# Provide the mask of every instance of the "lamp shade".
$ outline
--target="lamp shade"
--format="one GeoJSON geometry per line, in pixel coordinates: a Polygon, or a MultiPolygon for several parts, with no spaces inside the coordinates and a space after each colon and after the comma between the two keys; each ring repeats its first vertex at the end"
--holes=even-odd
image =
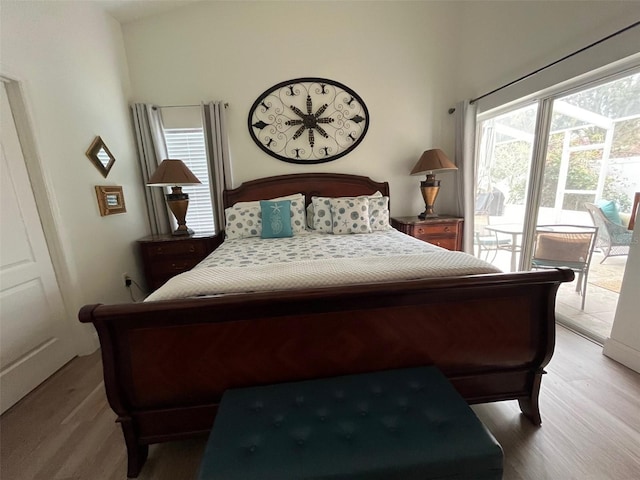
{"type": "Polygon", "coordinates": [[[439,149],[431,149],[424,152],[423,153],[411,171],[411,175],[415,175],[424,174],[428,172],[452,170],[457,170],[456,164],[452,163],[443,151],[439,149]]]}
{"type": "Polygon", "coordinates": [[[183,161],[175,159],[164,159],[146,184],[149,186],[177,186],[199,184],[202,182],[194,175],[184,163],[183,161]]]}

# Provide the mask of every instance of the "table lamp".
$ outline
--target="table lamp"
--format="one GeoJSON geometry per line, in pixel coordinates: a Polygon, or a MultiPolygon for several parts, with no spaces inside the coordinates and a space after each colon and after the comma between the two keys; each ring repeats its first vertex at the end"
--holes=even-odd
{"type": "Polygon", "coordinates": [[[440,188],[440,180],[436,180],[433,172],[440,171],[444,171],[457,170],[457,167],[451,162],[443,151],[439,149],[430,149],[423,153],[416,164],[411,171],[411,175],[426,174],[426,180],[422,181],[420,185],[420,189],[425,203],[425,211],[417,216],[421,219],[439,216],[434,211],[433,207],[440,188]]]}
{"type": "Polygon", "coordinates": [[[177,220],[178,226],[172,235],[189,235],[194,234],[192,230],[187,228],[185,220],[189,201],[189,197],[187,193],[182,193],[182,186],[200,184],[199,180],[188,168],[181,160],[173,159],[164,159],[146,184],[149,186],[172,187],[171,193],[166,194],[167,205],[177,220]]]}

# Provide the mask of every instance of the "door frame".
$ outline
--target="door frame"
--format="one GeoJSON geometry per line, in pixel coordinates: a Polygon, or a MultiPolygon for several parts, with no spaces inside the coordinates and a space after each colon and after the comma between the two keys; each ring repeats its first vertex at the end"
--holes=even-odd
{"type": "MultiPolygon", "coordinates": [[[[533,241],[541,197],[544,177],[544,165],[546,157],[553,102],[557,99],[585,89],[592,88],[632,74],[640,72],[640,53],[630,57],[561,83],[552,87],[485,112],[477,113],[477,126],[483,121],[532,104],[537,104],[537,113],[530,172],[525,200],[525,220],[523,225],[522,248],[518,265],[518,271],[530,270],[531,264],[530,259],[532,255],[533,241]]],[[[478,127],[476,135],[479,139],[480,132],[478,127]]]]}
{"type": "Polygon", "coordinates": [[[63,221],[56,207],[55,191],[44,168],[33,128],[34,123],[29,105],[25,82],[15,75],[6,73],[6,67],[0,65],[0,80],[4,83],[29,179],[55,275],[63,302],[64,316],[70,334],[74,336],[71,343],[75,350],[75,355],[86,355],[95,351],[99,346],[97,335],[77,322],[75,314],[84,303],[73,286],[79,283],[76,276],[69,267],[69,261],[65,252],[61,226],[63,221]]]}

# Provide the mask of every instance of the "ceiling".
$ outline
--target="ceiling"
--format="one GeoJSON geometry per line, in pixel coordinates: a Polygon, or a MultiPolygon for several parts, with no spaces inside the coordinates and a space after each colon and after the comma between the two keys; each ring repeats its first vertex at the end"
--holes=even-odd
{"type": "Polygon", "coordinates": [[[95,3],[102,7],[108,13],[121,23],[128,23],[143,18],[163,13],[178,8],[183,7],[202,0],[96,0],[95,3]]]}

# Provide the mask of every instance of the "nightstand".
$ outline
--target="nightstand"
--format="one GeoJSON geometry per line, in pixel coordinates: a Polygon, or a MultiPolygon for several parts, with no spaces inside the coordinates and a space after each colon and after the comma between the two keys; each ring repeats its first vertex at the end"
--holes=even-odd
{"type": "Polygon", "coordinates": [[[398,230],[404,233],[429,243],[451,250],[458,251],[462,251],[463,220],[462,218],[450,216],[439,216],[422,220],[415,216],[409,217],[401,217],[391,218],[391,225],[398,230]]]}
{"type": "Polygon", "coordinates": [[[175,236],[168,234],[148,236],[138,240],[141,252],[146,281],[149,289],[153,291],[163,285],[167,280],[176,275],[192,268],[222,243],[223,237],[209,233],[196,233],[189,236],[175,236]]]}

